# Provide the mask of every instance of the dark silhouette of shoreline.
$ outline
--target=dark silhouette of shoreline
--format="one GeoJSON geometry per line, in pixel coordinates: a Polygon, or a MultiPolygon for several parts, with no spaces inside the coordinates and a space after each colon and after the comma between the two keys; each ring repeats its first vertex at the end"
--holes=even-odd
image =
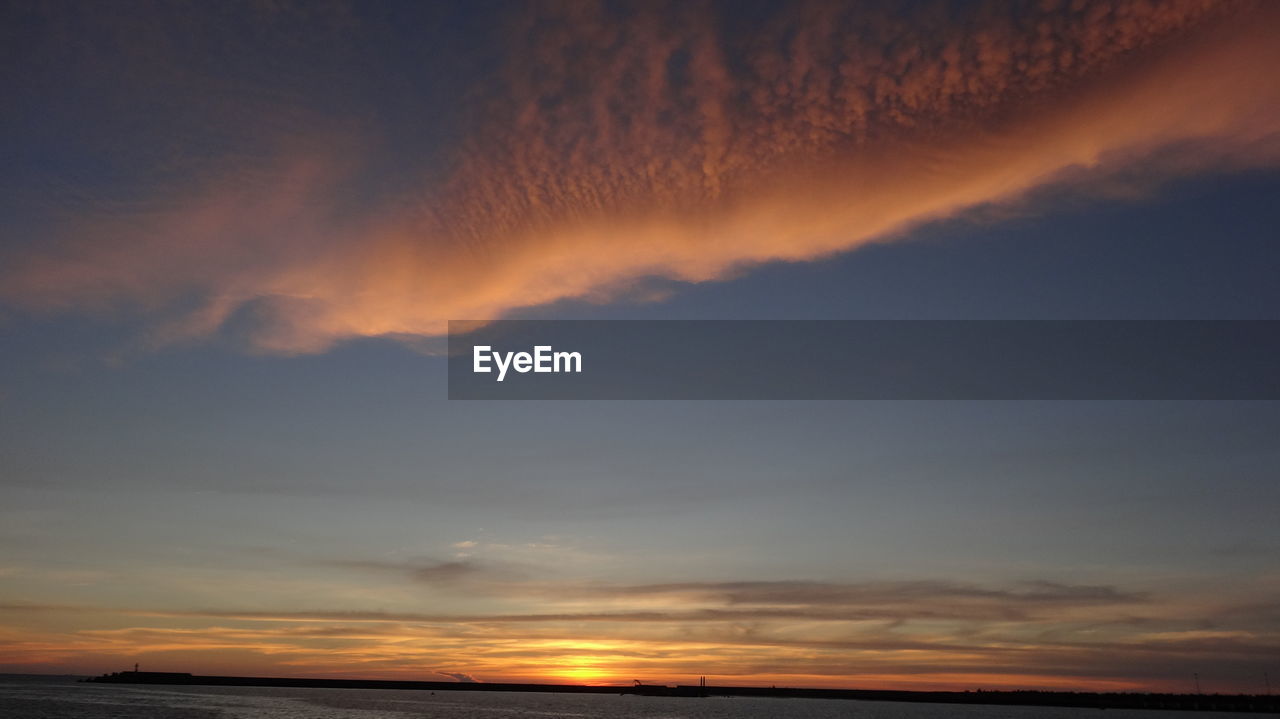
{"type": "Polygon", "coordinates": [[[289,678],[192,675],[188,673],[123,671],[82,680],[98,683],[309,688],[382,689],[444,691],[556,692],[563,693],[617,694],[676,697],[736,697],[806,698],[961,704],[1047,706],[1063,707],[1224,711],[1280,713],[1280,697],[1264,695],[1180,694],[1156,693],[1108,693],[1022,690],[1003,691],[919,691],[716,686],[704,685],[653,685],[637,683],[633,686],[602,686],[555,684],[289,678]]]}

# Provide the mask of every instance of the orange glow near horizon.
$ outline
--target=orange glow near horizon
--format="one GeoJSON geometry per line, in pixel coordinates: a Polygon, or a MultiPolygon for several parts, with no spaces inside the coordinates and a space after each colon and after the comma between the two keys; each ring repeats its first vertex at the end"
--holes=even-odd
{"type": "MultiPolygon", "coordinates": [[[[1178,691],[1184,688],[1168,682],[1090,675],[1088,655],[1072,659],[1083,672],[1063,671],[1064,658],[1092,650],[1075,649],[1062,653],[1029,647],[1017,651],[1015,662],[1002,659],[1013,646],[949,646],[954,640],[936,639],[938,649],[834,649],[825,642],[735,641],[608,638],[607,633],[636,634],[630,628],[602,625],[593,637],[573,638],[568,625],[549,633],[510,625],[506,631],[473,634],[464,623],[445,631],[371,630],[367,624],[344,625],[327,620],[285,622],[259,620],[214,626],[199,621],[177,620],[188,627],[135,625],[108,630],[77,627],[77,613],[65,617],[66,628],[55,633],[9,629],[2,635],[6,648],[1,667],[23,666],[25,671],[90,674],[117,671],[136,662],[151,670],[216,674],[446,681],[451,675],[468,681],[627,685],[634,679],[656,684],[695,684],[703,675],[711,685],[924,690],[1047,689],[1094,691],[1178,691]]],[[[1119,642],[1106,651],[1114,657],[1125,653],[1127,643],[1119,642]]],[[[767,631],[780,637],[789,634],[785,624],[767,631]]],[[[1138,657],[1148,649],[1134,645],[1138,657]]]]}
{"type": "MultiPolygon", "coordinates": [[[[67,661],[73,651],[64,642],[45,647],[42,653],[30,644],[25,648],[25,667],[31,671],[93,675],[123,670],[137,661],[144,670],[189,672],[197,674],[367,679],[380,680],[447,681],[447,671],[463,672],[481,682],[501,682],[629,686],[635,678],[649,684],[696,684],[703,675],[711,686],[734,686],[941,691],[1039,689],[1081,691],[1180,691],[1180,687],[1164,683],[1090,677],[1052,677],[1036,674],[970,672],[930,674],[851,671],[847,674],[794,672],[777,674],[747,670],[717,662],[690,668],[684,659],[673,665],[650,661],[637,666],[610,656],[549,653],[534,660],[485,671],[476,667],[484,667],[491,660],[467,658],[464,652],[441,669],[424,668],[413,654],[371,652],[362,660],[346,656],[340,661],[320,653],[282,651],[277,647],[230,646],[213,642],[202,646],[139,645],[110,658],[67,661]]],[[[678,645],[665,648],[679,652],[678,645]]]]}

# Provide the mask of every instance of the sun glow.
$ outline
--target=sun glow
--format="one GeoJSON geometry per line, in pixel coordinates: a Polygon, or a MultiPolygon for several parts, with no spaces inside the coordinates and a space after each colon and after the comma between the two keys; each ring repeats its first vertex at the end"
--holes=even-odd
{"type": "Polygon", "coordinates": [[[560,658],[560,666],[548,672],[548,677],[556,681],[565,681],[580,684],[604,684],[615,683],[613,673],[605,666],[607,659],[594,655],[571,655],[560,658]]]}

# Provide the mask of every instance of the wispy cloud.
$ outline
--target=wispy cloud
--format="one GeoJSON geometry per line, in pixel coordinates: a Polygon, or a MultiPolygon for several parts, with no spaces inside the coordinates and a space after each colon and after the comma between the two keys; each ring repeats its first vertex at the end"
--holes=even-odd
{"type": "Polygon", "coordinates": [[[635,676],[675,680],[704,673],[730,682],[791,681],[825,685],[1148,688],[1178,689],[1189,672],[1199,671],[1220,690],[1257,690],[1249,682],[1280,648],[1280,629],[1265,608],[1275,597],[1255,591],[1248,603],[1226,604],[1202,598],[1149,595],[1114,587],[1035,582],[1003,587],[943,581],[885,583],[749,582],[573,588],[552,600],[542,587],[528,587],[540,612],[452,614],[408,611],[245,611],[230,609],[185,610],[21,604],[0,606],[0,632],[7,656],[40,666],[70,666],[87,658],[147,657],[152,664],[181,662],[187,670],[233,655],[240,664],[286,674],[407,677],[427,666],[436,674],[491,680],[628,680],[635,676]],[[43,626],[66,614],[68,624],[56,632],[14,628],[3,615],[42,613],[43,626]],[[589,603],[609,610],[576,609],[589,593],[589,603]],[[652,607],[649,602],[660,595],[667,603],[652,607]],[[573,668],[558,675],[549,666],[573,668]]]}
{"type": "Polygon", "coordinates": [[[1070,585],[1040,580],[1027,582],[1014,589],[1000,589],[961,583],[935,581],[860,583],[781,581],[715,582],[583,587],[584,594],[612,594],[630,596],[689,595],[730,605],[742,604],[847,606],[888,604],[898,606],[920,602],[944,601],[953,603],[971,601],[1026,605],[1111,603],[1141,601],[1141,595],[1123,592],[1112,586],[1070,585]]]}
{"type": "Polygon", "coordinates": [[[648,276],[696,282],[720,279],[762,262],[811,260],[901,235],[914,226],[1058,186],[1104,186],[1107,177],[1158,179],[1280,162],[1280,89],[1266,70],[1280,63],[1280,9],[1254,2],[1080,3],[1028,5],[1001,12],[966,3],[918,11],[803,3],[748,17],[711,4],[525,7],[499,25],[512,54],[506,67],[475,80],[487,90],[471,101],[471,126],[445,179],[355,203],[348,201],[378,168],[369,159],[378,131],[357,123],[304,142],[276,140],[277,150],[211,166],[193,182],[151,186],[151,198],[139,207],[65,206],[49,242],[28,243],[6,262],[0,293],[19,306],[77,311],[108,307],[149,318],[151,343],[169,343],[230,332],[261,351],[317,352],[350,337],[439,335],[448,319],[484,319],[567,298],[614,299],[648,276]]]}
{"type": "MultiPolygon", "coordinates": [[[[786,618],[837,621],[936,619],[974,619],[1030,621],[1037,609],[1058,620],[1075,608],[1140,606],[1147,601],[1146,595],[1108,586],[1072,585],[1035,581],[1008,588],[934,580],[906,582],[839,583],[788,581],[699,582],[637,585],[592,583],[495,582],[471,587],[473,592],[515,599],[533,599],[545,606],[569,606],[589,602],[596,607],[627,603],[644,609],[540,612],[520,614],[434,614],[414,612],[359,611],[321,612],[311,611],[255,612],[218,610],[122,610],[156,616],[201,616],[255,620],[406,622],[535,622],[584,621],[660,622],[725,621],[786,618]]],[[[422,568],[415,563],[344,560],[325,563],[332,566],[404,573],[414,578],[422,568]]],[[[76,605],[11,603],[0,606],[0,611],[82,611],[76,605]]],[[[482,571],[470,566],[444,572],[451,579],[457,570],[466,574],[482,571]]]]}
{"type": "Polygon", "coordinates": [[[417,581],[429,583],[452,583],[486,573],[487,569],[472,561],[445,561],[397,562],[374,560],[354,560],[330,559],[317,561],[321,565],[338,568],[387,572],[406,575],[417,581]]]}

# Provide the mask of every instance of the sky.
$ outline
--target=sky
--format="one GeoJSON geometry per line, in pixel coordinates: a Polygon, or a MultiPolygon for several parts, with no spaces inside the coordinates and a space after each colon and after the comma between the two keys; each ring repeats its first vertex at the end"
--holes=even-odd
{"type": "Polygon", "coordinates": [[[0,671],[96,674],[130,667],[212,674],[610,683],[651,682],[930,689],[1023,688],[1194,691],[1263,692],[1266,675],[1280,679],[1279,407],[1272,401],[629,401],[449,402],[440,342],[450,319],[1279,319],[1280,9],[1264,2],[1073,2],[999,3],[1,3],[0,14],[0,486],[0,671]]]}

